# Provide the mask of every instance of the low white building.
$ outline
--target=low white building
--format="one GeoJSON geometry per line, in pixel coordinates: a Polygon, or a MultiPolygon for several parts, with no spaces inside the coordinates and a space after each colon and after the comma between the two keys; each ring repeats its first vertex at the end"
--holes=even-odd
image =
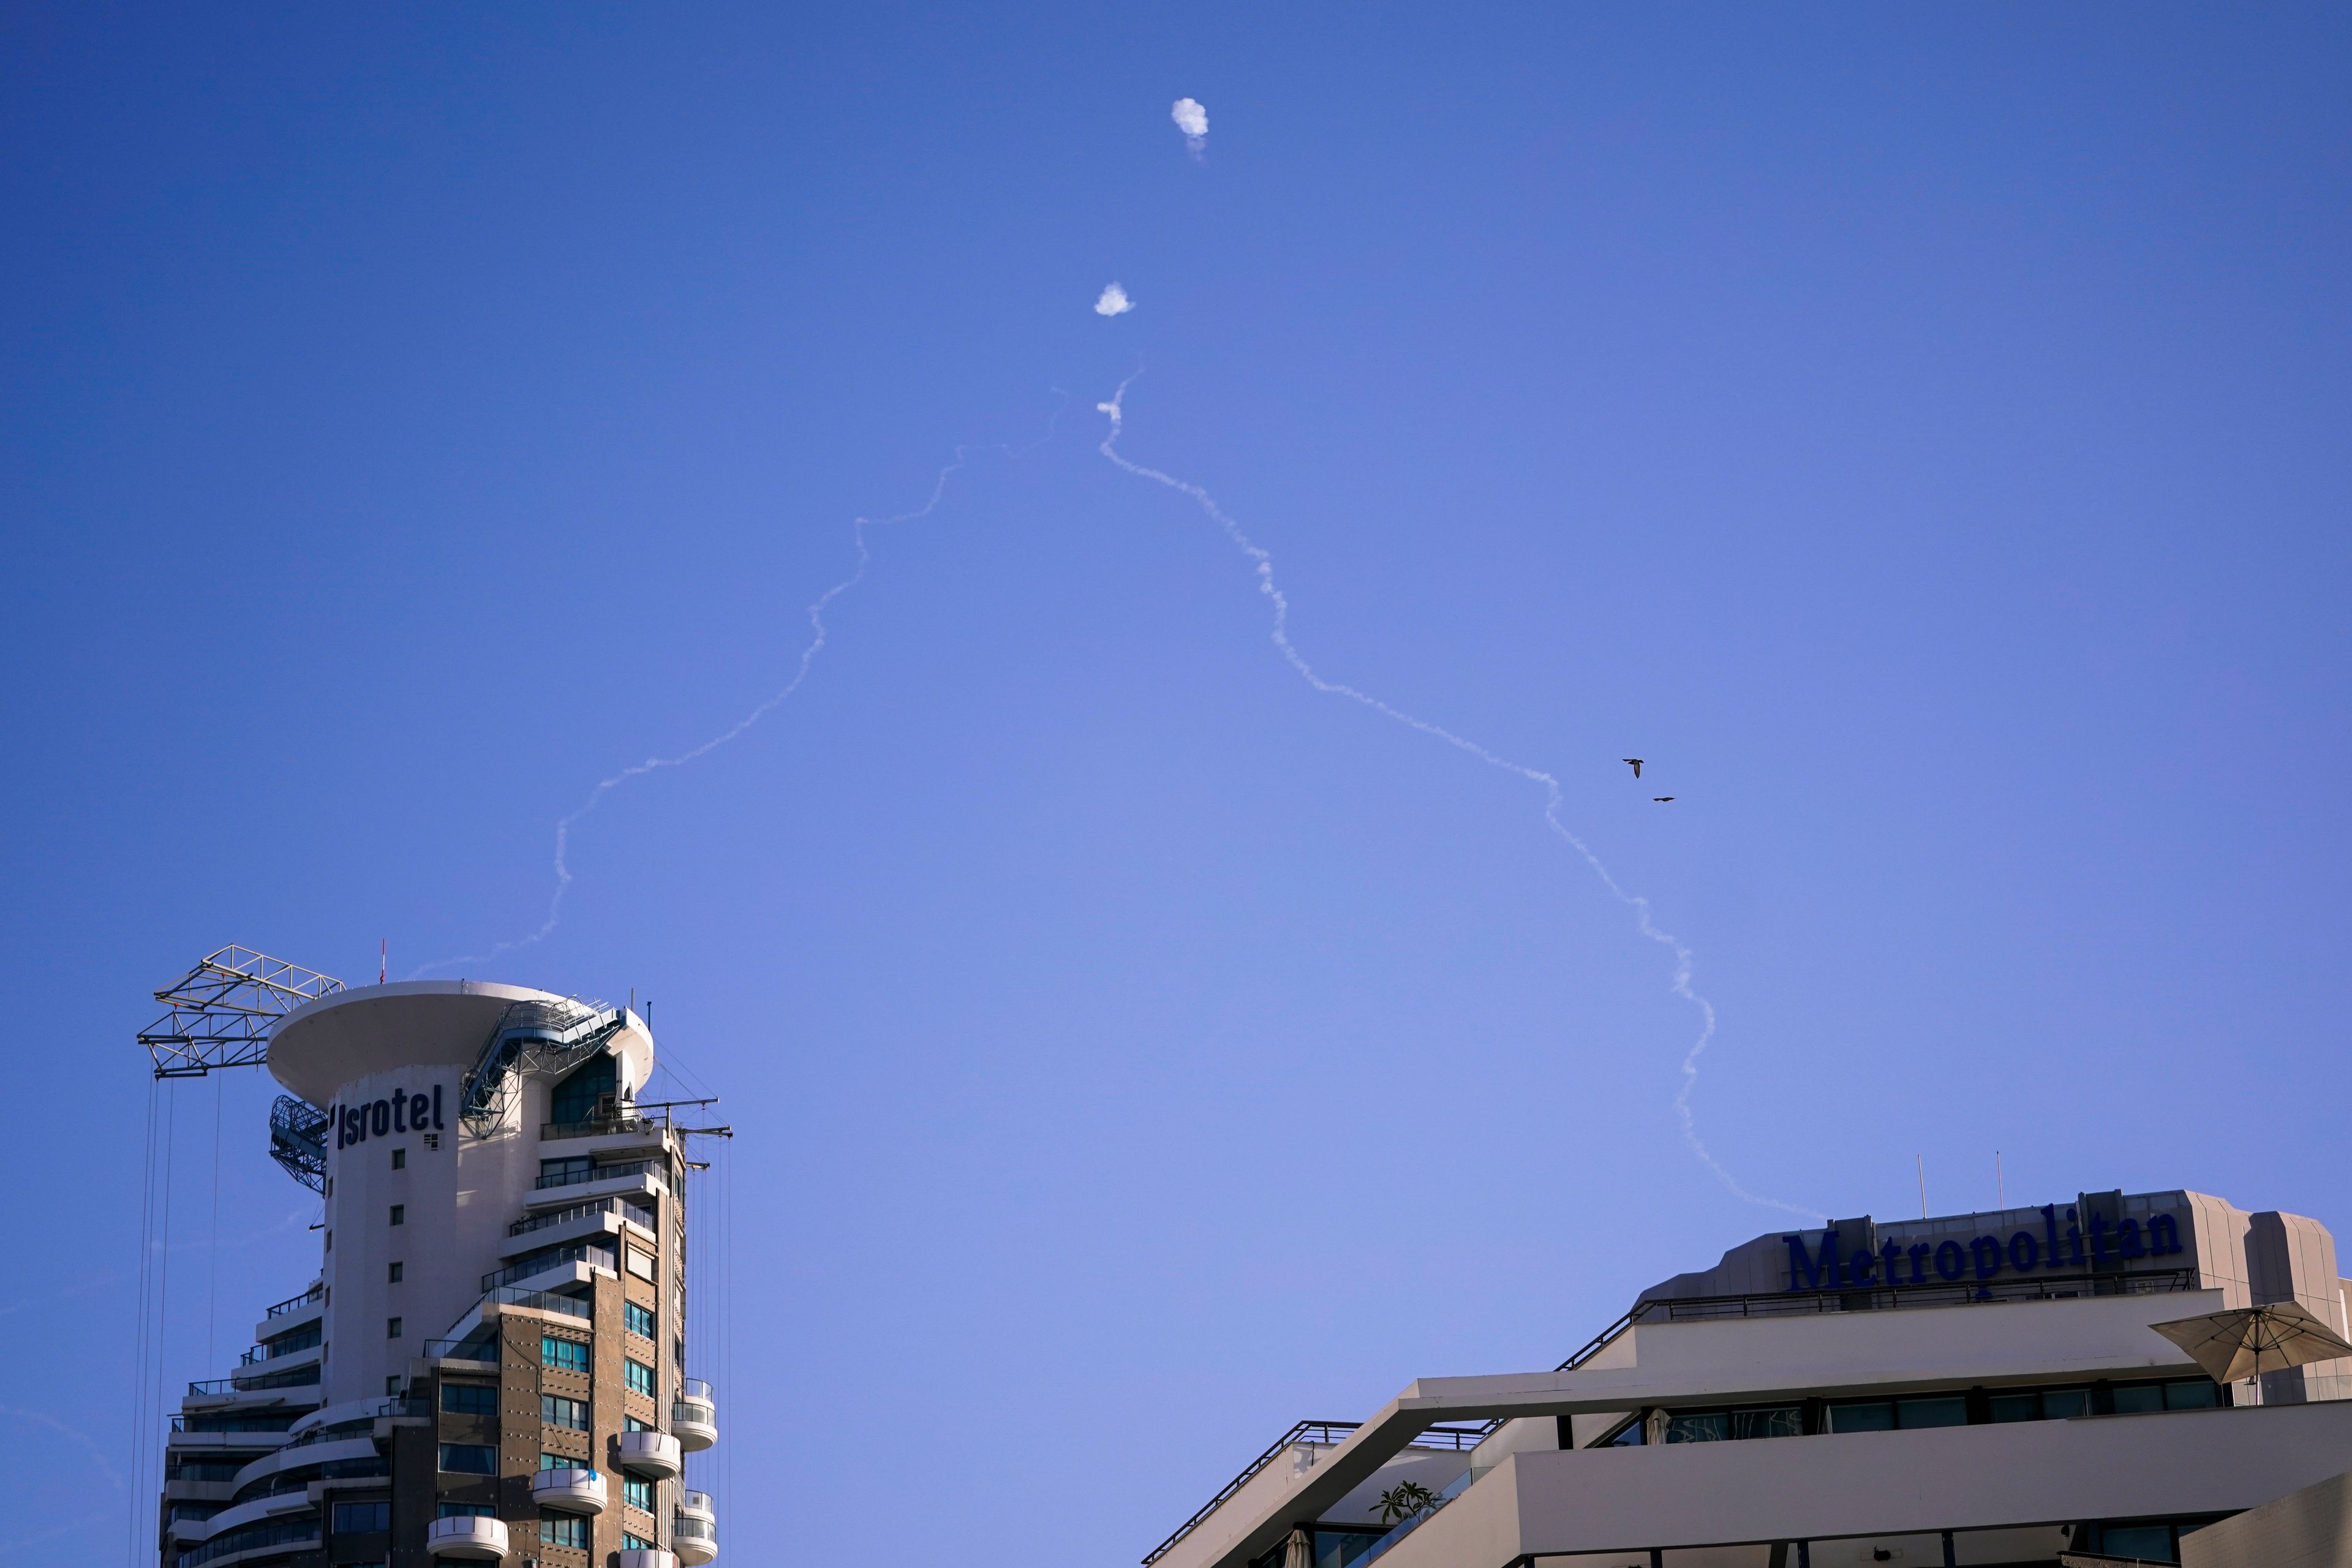
{"type": "Polygon", "coordinates": [[[2249,1213],[2198,1193],[2106,1193],[2028,1208],[1882,1224],[1864,1217],[1754,1239],[1707,1269],[1664,1281],[1557,1370],[1419,1380],[1363,1423],[1300,1423],[1143,1560],[1150,1568],[1507,1568],[1582,1563],[1616,1568],[1796,1568],[1832,1563],[2053,1563],[2074,1554],[2164,1562],[2236,1561],[2211,1547],[2254,1534],[2259,1517],[2197,1543],[2199,1530],[2268,1503],[2306,1522],[2352,1463],[2352,1363],[2335,1360],[2220,1385],[2151,1324],[2250,1305],[2294,1301],[2343,1334],[2347,1301],[2331,1235],[2315,1221],[2274,1212],[2249,1213]]]}

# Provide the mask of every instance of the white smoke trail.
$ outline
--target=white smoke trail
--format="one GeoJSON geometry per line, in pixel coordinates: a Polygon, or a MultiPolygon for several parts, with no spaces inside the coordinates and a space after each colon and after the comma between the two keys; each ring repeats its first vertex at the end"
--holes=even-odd
{"type": "Polygon", "coordinates": [[[1001,443],[958,445],[954,460],[939,470],[928,500],[915,510],[878,519],[856,517],[852,525],[856,564],[848,575],[824,590],[805,610],[813,632],[790,680],[721,733],[674,756],[649,758],[625,767],[597,783],[581,805],[556,823],[553,867],[556,883],[543,923],[528,935],[498,942],[485,952],[428,963],[409,973],[410,979],[460,964],[482,963],[543,941],[560,923],[564,898],[574,878],[567,864],[570,831],[614,790],[635,778],[693,763],[740,737],[799,689],[831,636],[824,616],[834,601],[863,583],[871,563],[867,531],[928,518],[942,500],[950,479],[965,467],[972,452],[994,450],[1014,459],[1050,440],[1062,409],[1057,406],[1043,437],[1016,449],[1001,443]]]}
{"type": "Polygon", "coordinates": [[[1208,121],[1204,106],[1188,96],[1179,100],[1171,106],[1171,118],[1185,138],[1189,153],[1197,163],[1204,155],[1208,121]]]}
{"type": "Polygon", "coordinates": [[[1703,1027],[1681,1063],[1682,1084],[1673,1101],[1684,1142],[1732,1194],[1746,1201],[1815,1219],[1823,1218],[1818,1212],[1747,1190],[1717,1161],[1698,1136],[1689,1101],[1697,1081],[1697,1061],[1715,1034],[1717,1020],[1712,1005],[1692,986],[1694,958],[1689,948],[1654,923],[1647,898],[1627,892],[1587,845],[1559,818],[1564,795],[1555,775],[1509,760],[1442,727],[1405,712],[1354,687],[1324,678],[1298,651],[1287,635],[1288,601],[1275,579],[1269,552],[1254,542],[1203,488],[1126,458],[1115,447],[1123,430],[1123,397],[1139,372],[1120,382],[1111,400],[1096,405],[1111,422],[1098,452],[1119,468],[1189,497],[1213,520],[1252,564],[1259,590],[1272,606],[1272,640],[1290,667],[1318,692],[1348,699],[1388,719],[1452,746],[1489,765],[1544,787],[1546,826],[1580,856],[1614,897],[1634,910],[1640,934],[1668,948],[1675,956],[1671,990],[1699,1010],[1703,1027]]]}

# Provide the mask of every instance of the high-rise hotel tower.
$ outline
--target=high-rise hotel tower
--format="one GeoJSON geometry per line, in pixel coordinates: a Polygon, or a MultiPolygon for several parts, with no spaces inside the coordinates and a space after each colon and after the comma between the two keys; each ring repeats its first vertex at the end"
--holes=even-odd
{"type": "Polygon", "coordinates": [[[686,1151],[680,1128],[635,1103],[656,1057],[647,1022],[630,1008],[603,1009],[538,991],[477,982],[417,982],[334,993],[289,1013],[268,1040],[268,1070],[289,1091],[272,1124],[278,1156],[323,1194],[319,1278],[259,1314],[255,1344],[228,1377],[191,1385],[168,1436],[160,1531],[161,1568],[425,1568],[433,1562],[502,1562],[557,1568],[696,1568],[717,1556],[709,1497],[684,1486],[684,1457],[717,1441],[713,1390],[688,1375],[686,1151]]]}

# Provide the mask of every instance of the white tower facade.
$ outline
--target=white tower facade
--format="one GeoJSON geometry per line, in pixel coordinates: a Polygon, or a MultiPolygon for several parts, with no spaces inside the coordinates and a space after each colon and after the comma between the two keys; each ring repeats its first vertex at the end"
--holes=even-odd
{"type": "Polygon", "coordinates": [[[267,1065],[281,1084],[323,1117],[304,1115],[323,1163],[324,1215],[318,1280],[262,1316],[255,1345],[231,1377],[192,1386],[170,1440],[161,1542],[163,1568],[253,1563],[258,1568],[423,1568],[435,1561],[530,1563],[551,1568],[696,1568],[717,1555],[715,1510],[683,1480],[684,1456],[717,1440],[716,1398],[707,1383],[687,1378],[687,1151],[681,1129],[636,1103],[656,1060],[653,1037],[641,1016],[512,985],[452,980],[341,991],[297,1008],[271,1034],[267,1065]]]}

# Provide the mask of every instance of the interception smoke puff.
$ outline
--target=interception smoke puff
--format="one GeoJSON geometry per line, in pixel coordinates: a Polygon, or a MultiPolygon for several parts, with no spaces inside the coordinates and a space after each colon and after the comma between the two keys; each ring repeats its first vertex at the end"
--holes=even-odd
{"type": "Polygon", "coordinates": [[[1171,119],[1186,139],[1189,151],[1197,158],[1203,153],[1208,128],[1208,120],[1204,106],[1189,96],[1176,100],[1171,109],[1171,119]]]}
{"type": "Polygon", "coordinates": [[[1105,317],[1112,317],[1128,312],[1134,308],[1134,304],[1118,281],[1112,281],[1105,287],[1094,306],[1095,312],[1105,317]]]}

